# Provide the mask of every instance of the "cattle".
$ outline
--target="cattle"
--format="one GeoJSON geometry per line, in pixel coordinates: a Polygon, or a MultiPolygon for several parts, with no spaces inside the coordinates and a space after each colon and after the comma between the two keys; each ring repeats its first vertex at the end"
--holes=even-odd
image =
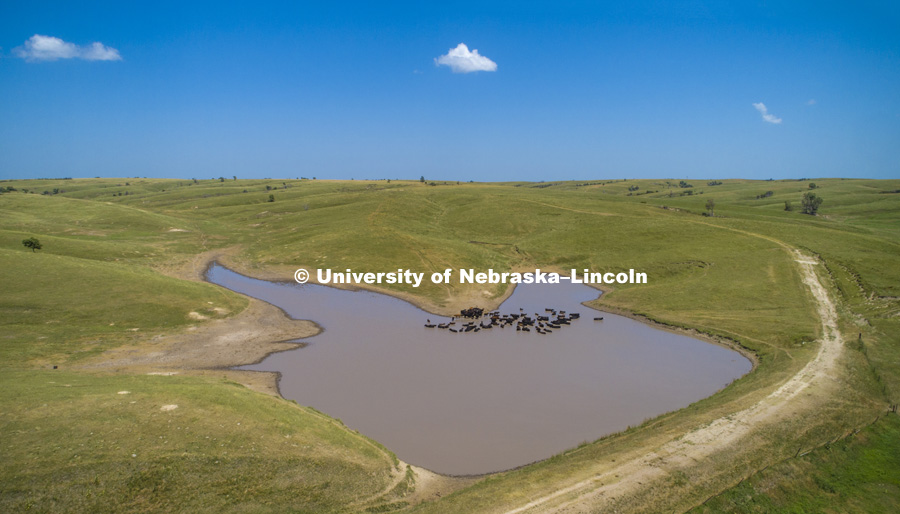
{"type": "Polygon", "coordinates": [[[472,307],[467,309],[462,309],[460,312],[460,316],[466,318],[479,318],[483,316],[484,312],[483,308],[472,307]]]}
{"type": "MultiPolygon", "coordinates": [[[[477,332],[495,327],[503,328],[515,325],[517,331],[529,332],[533,329],[540,334],[549,334],[580,318],[580,313],[573,312],[566,315],[566,311],[553,309],[549,307],[544,309],[544,314],[536,313],[529,315],[524,312],[524,308],[520,308],[518,313],[501,314],[499,310],[487,311],[478,307],[472,307],[460,310],[459,315],[451,317],[449,322],[433,324],[430,319],[426,320],[425,328],[433,328],[448,329],[453,333],[468,332],[477,332]],[[471,320],[463,323],[460,328],[452,328],[458,318],[467,318],[471,320]]],[[[595,317],[594,321],[603,321],[603,317],[595,317]]]]}

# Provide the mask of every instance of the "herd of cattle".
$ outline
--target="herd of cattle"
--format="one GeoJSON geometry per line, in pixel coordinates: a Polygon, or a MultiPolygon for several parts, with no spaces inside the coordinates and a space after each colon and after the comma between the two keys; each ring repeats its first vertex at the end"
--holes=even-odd
{"type": "MultiPolygon", "coordinates": [[[[484,309],[475,307],[461,310],[459,316],[453,316],[449,322],[434,324],[428,319],[424,326],[428,328],[446,329],[455,333],[477,332],[484,329],[501,328],[515,325],[517,331],[529,332],[533,330],[540,334],[550,334],[554,331],[563,327],[580,318],[580,314],[575,312],[569,313],[550,308],[545,309],[545,315],[536,313],[532,316],[528,315],[521,308],[519,313],[505,314],[501,315],[498,311],[485,312],[484,309]]],[[[595,317],[594,321],[602,321],[603,317],[595,317]]]]}

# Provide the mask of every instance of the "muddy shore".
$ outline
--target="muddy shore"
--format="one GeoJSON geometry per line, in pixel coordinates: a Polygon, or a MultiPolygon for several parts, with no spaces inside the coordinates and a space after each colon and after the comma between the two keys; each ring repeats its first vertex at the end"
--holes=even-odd
{"type": "MultiPolygon", "coordinates": [[[[322,330],[312,321],[292,319],[279,308],[253,298],[248,298],[249,306],[237,315],[220,319],[200,320],[186,329],[171,333],[150,336],[139,343],[110,350],[82,366],[84,369],[136,373],[207,375],[221,376],[242,384],[256,391],[278,396],[278,374],[235,370],[230,368],[259,362],[272,353],[299,348],[304,344],[291,341],[316,335],[322,330]]],[[[179,279],[203,282],[205,271],[213,261],[226,259],[236,248],[205,252],[183,262],[173,264],[156,270],[179,279]]]]}

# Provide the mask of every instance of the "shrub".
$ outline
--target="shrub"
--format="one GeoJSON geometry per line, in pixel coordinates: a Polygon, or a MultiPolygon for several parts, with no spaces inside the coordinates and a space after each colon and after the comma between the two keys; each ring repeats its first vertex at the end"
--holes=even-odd
{"type": "Polygon", "coordinates": [[[815,193],[808,192],[803,195],[802,204],[802,210],[803,214],[816,215],[817,211],[823,200],[821,197],[817,197],[815,193]]]}

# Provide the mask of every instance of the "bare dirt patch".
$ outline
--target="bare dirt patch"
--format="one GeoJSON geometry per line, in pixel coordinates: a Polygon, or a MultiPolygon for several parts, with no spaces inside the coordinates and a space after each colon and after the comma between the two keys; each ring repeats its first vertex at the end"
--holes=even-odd
{"type": "MultiPolygon", "coordinates": [[[[134,345],[112,349],[81,367],[86,369],[133,372],[164,376],[179,374],[218,376],[241,383],[253,390],[278,396],[278,374],[235,370],[228,368],[259,362],[269,354],[301,347],[301,343],[288,341],[309,337],[318,333],[320,329],[314,322],[292,319],[275,306],[250,298],[249,308],[229,318],[213,319],[193,311],[187,315],[199,323],[177,333],[148,335],[134,345]]],[[[219,259],[232,265],[231,257],[239,252],[239,247],[212,250],[157,267],[157,271],[176,278],[200,282],[205,281],[204,274],[210,263],[219,259]]],[[[214,308],[215,313],[223,316],[229,314],[224,308],[214,308]]]]}
{"type": "Polygon", "coordinates": [[[415,491],[405,499],[414,505],[426,501],[436,500],[453,492],[472,484],[478,480],[478,477],[455,477],[443,475],[416,466],[410,465],[413,471],[415,478],[415,491]]]}
{"type": "Polygon", "coordinates": [[[313,322],[290,319],[282,310],[253,298],[247,309],[231,318],[204,321],[190,330],[178,333],[150,336],[135,345],[117,348],[109,351],[83,366],[87,369],[165,374],[183,373],[205,375],[215,374],[244,384],[252,389],[270,394],[277,394],[277,374],[231,370],[226,368],[257,362],[274,352],[298,348],[301,344],[287,341],[315,335],[320,330],[313,322]]]}

